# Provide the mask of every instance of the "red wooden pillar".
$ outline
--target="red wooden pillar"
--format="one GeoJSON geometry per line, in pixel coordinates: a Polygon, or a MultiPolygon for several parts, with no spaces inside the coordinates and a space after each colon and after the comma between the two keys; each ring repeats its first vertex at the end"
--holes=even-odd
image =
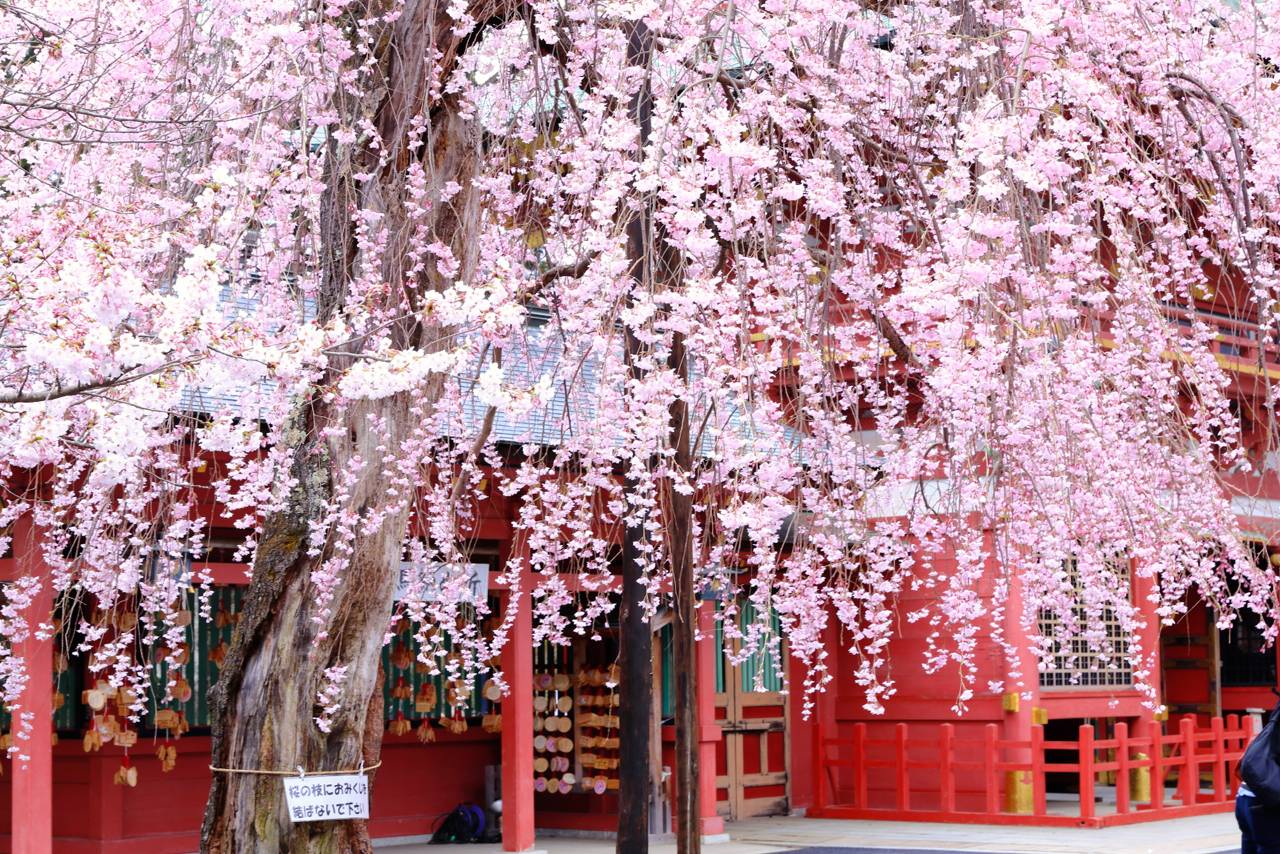
{"type": "Polygon", "coordinates": [[[896,808],[900,811],[905,812],[910,810],[910,789],[907,746],[908,738],[908,724],[900,721],[895,727],[894,751],[895,755],[895,793],[896,808]]]}
{"type": "Polygon", "coordinates": [[[1163,808],[1165,769],[1163,743],[1164,739],[1162,728],[1158,722],[1152,728],[1151,774],[1150,789],[1151,806],[1154,811],[1163,808]]]}
{"type": "Polygon", "coordinates": [[[502,703],[502,806],[503,850],[513,852],[530,851],[535,843],[534,812],[532,649],[532,624],[530,590],[533,580],[528,573],[528,552],[525,540],[518,533],[511,559],[521,567],[521,586],[519,591],[508,592],[506,606],[519,609],[501,655],[503,672],[510,691],[502,703]]]}
{"type": "Polygon", "coordinates": [[[1033,725],[1031,729],[1030,749],[1031,759],[1031,770],[1030,775],[1031,785],[1032,813],[1040,817],[1047,813],[1046,781],[1045,774],[1044,727],[1040,725],[1033,725]]]}
{"type": "Polygon", "coordinates": [[[1183,754],[1183,766],[1179,778],[1179,795],[1181,803],[1185,806],[1194,804],[1198,801],[1199,775],[1199,765],[1196,755],[1195,717],[1189,714],[1181,719],[1179,725],[1179,731],[1183,754]]]}
{"type": "Polygon", "coordinates": [[[865,722],[856,722],[853,728],[853,745],[852,754],[855,765],[853,787],[854,806],[861,809],[869,809],[868,788],[868,774],[866,740],[867,726],[865,722]]]}
{"type": "MultiPolygon", "coordinates": [[[[1152,808],[1158,809],[1163,805],[1164,785],[1162,736],[1164,727],[1154,712],[1144,709],[1134,721],[1131,734],[1133,739],[1142,742],[1149,739],[1151,744],[1137,746],[1138,759],[1134,790],[1131,794],[1134,801],[1149,801],[1152,808]],[[1144,767],[1149,762],[1149,769],[1144,767]]],[[[1162,688],[1160,647],[1161,624],[1151,600],[1155,589],[1154,578],[1141,576],[1136,570],[1136,565],[1131,565],[1132,584],[1131,593],[1133,603],[1143,603],[1143,626],[1138,632],[1141,654],[1140,665],[1146,672],[1148,681],[1158,690],[1162,688]]],[[[1163,703],[1166,699],[1159,695],[1158,701],[1163,703]]]]}
{"type": "Polygon", "coordinates": [[[1236,754],[1228,764],[1227,799],[1232,798],[1238,790],[1239,782],[1239,767],[1238,758],[1248,744],[1248,736],[1240,733],[1248,734],[1251,730],[1252,716],[1247,716],[1243,720],[1237,715],[1228,715],[1227,724],[1228,732],[1237,734],[1231,738],[1230,749],[1236,754]]]}
{"type": "Polygon", "coordinates": [[[703,602],[698,609],[699,637],[696,650],[696,691],[699,727],[699,800],[702,837],[721,836],[725,831],[724,822],[717,809],[716,764],[716,750],[722,736],[720,727],[715,723],[716,657],[720,652],[715,645],[714,602],[703,602]]]}
{"type": "Polygon", "coordinates": [[[939,747],[940,798],[940,809],[945,813],[955,812],[954,738],[954,725],[950,723],[945,723],[940,726],[939,747]]]}
{"type": "Polygon", "coordinates": [[[1211,733],[1213,737],[1211,744],[1211,748],[1213,756],[1212,773],[1212,779],[1214,791],[1214,799],[1221,801],[1227,800],[1229,796],[1226,786],[1226,764],[1223,719],[1219,716],[1214,716],[1211,720],[1211,733]]]}
{"type": "Polygon", "coordinates": [[[986,813],[994,815],[1000,811],[1000,805],[999,801],[1000,791],[997,764],[999,760],[998,753],[999,727],[993,723],[987,725],[984,729],[984,746],[983,757],[985,804],[986,813]]]}
{"type": "Polygon", "coordinates": [[[1094,727],[1086,724],[1080,726],[1078,747],[1080,818],[1085,821],[1092,821],[1095,816],[1095,764],[1094,727]]]}
{"type": "MultiPolygon", "coordinates": [[[[793,662],[788,699],[790,706],[790,731],[789,746],[791,753],[791,808],[805,808],[806,814],[818,815],[833,801],[842,782],[827,764],[831,760],[848,759],[846,746],[826,745],[823,741],[836,738],[840,731],[836,720],[836,704],[840,680],[835,678],[826,688],[807,699],[811,702],[807,721],[804,714],[806,702],[802,678],[793,662]]],[[[833,608],[826,608],[826,625],[822,633],[827,665],[839,676],[843,665],[838,619],[833,608]]],[[[861,763],[862,757],[855,752],[852,758],[861,763]]]]}
{"type": "Polygon", "coordinates": [[[1128,736],[1128,725],[1122,721],[1116,723],[1115,728],[1117,768],[1116,775],[1116,812],[1120,814],[1128,813],[1130,806],[1130,746],[1128,736]]]}
{"type": "MultiPolygon", "coordinates": [[[[39,625],[50,621],[53,605],[53,592],[48,570],[40,550],[40,534],[30,517],[25,515],[15,523],[13,548],[18,578],[33,576],[42,579],[41,589],[24,614],[32,634],[25,640],[15,645],[17,653],[26,663],[28,679],[19,700],[22,715],[30,720],[30,740],[18,742],[21,755],[12,764],[12,854],[50,854],[52,847],[52,743],[53,645],[51,636],[41,640],[34,635],[39,625]]],[[[16,737],[20,727],[16,714],[12,727],[16,737]]]]}
{"type": "Polygon", "coordinates": [[[807,808],[809,816],[819,816],[826,805],[826,787],[824,777],[825,754],[824,743],[825,735],[820,717],[816,716],[808,728],[812,741],[812,748],[810,752],[810,768],[811,794],[807,808]]]}
{"type": "MultiPolygon", "coordinates": [[[[1149,683],[1158,690],[1162,687],[1161,671],[1162,663],[1160,654],[1161,644],[1161,624],[1151,597],[1155,594],[1155,581],[1153,577],[1139,575],[1135,564],[1131,564],[1131,599],[1142,608],[1143,625],[1136,631],[1140,656],[1135,666],[1143,670],[1149,683]]],[[[1143,718],[1149,718],[1154,722],[1154,713],[1144,712],[1143,718]]],[[[1159,697],[1160,702],[1164,702],[1165,697],[1159,697]]]]}
{"type": "Polygon", "coordinates": [[[1131,739],[1137,754],[1134,761],[1135,777],[1131,794],[1133,801],[1149,801],[1153,808],[1158,807],[1163,790],[1163,780],[1159,778],[1156,769],[1162,765],[1163,754],[1157,759],[1156,754],[1162,752],[1161,740],[1162,728],[1152,712],[1145,710],[1134,720],[1131,739]]]}
{"type": "MultiPolygon", "coordinates": [[[[1015,684],[1014,674],[1009,672],[1005,687],[1001,740],[1012,743],[1005,756],[1006,761],[1026,765],[1033,762],[1034,749],[1031,743],[1034,722],[1033,711],[1039,696],[1039,682],[1037,662],[1027,643],[1028,627],[1024,622],[1022,589],[1020,579],[1006,569],[1008,588],[1005,604],[1004,626],[1006,639],[1017,651],[1017,673],[1022,685],[1015,684]]],[[[1004,791],[1003,808],[1006,813],[1025,814],[1034,812],[1034,773],[1021,770],[1009,770],[1004,776],[1004,791]]]]}

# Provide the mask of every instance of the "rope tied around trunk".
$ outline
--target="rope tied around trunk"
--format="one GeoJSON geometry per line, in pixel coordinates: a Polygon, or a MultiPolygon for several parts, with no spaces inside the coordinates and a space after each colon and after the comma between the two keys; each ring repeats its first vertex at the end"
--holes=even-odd
{"type": "Polygon", "coordinates": [[[300,765],[293,770],[277,770],[226,768],[210,765],[209,769],[215,772],[235,774],[243,774],[277,776],[296,776],[304,778],[308,776],[330,776],[360,774],[374,770],[381,766],[382,761],[380,760],[372,765],[366,766],[362,763],[355,769],[312,771],[305,771],[300,765]]]}

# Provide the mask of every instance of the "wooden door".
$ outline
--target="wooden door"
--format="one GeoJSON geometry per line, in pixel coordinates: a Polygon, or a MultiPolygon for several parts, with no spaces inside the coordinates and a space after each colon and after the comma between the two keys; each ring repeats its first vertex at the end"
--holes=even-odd
{"type": "Polygon", "coordinates": [[[1221,713],[1221,688],[1219,674],[1219,635],[1210,609],[1202,602],[1196,602],[1174,625],[1164,628],[1161,633],[1161,654],[1163,697],[1171,718],[1181,715],[1194,714],[1203,722],[1221,713]]]}
{"type": "MultiPolygon", "coordinates": [[[[722,749],[718,752],[717,773],[718,811],[729,821],[759,816],[785,814],[789,808],[789,711],[786,695],[782,693],[783,674],[765,653],[759,653],[735,669],[721,654],[717,669],[717,721],[723,732],[722,749]]],[[[743,603],[739,617],[744,624],[756,619],[751,603],[743,603]]],[[[717,623],[717,647],[723,648],[723,628],[717,623]]],[[[781,653],[783,668],[786,653],[781,653]]]]}

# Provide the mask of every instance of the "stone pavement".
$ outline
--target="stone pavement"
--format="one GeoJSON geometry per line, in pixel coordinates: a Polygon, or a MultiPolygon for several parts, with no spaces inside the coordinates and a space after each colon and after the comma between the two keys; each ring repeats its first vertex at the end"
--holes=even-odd
{"type": "MultiPolygon", "coordinates": [[[[766,818],[734,823],[729,826],[730,841],[704,846],[704,854],[885,854],[898,851],[913,854],[968,854],[972,852],[998,852],[1002,854],[1222,854],[1239,851],[1239,837],[1232,814],[1222,814],[1098,829],[1027,827],[909,822],[854,821],[793,818],[766,818]]],[[[611,840],[539,837],[538,850],[550,854],[614,854],[611,840]]],[[[419,844],[378,845],[379,854],[428,854],[453,850],[461,854],[498,854],[499,845],[431,846],[419,844]]],[[[650,854],[673,854],[675,847],[670,842],[650,845],[650,854]]]]}

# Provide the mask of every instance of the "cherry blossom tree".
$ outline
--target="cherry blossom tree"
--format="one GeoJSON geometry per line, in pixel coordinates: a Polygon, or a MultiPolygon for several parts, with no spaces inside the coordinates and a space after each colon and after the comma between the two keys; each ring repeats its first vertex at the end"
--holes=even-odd
{"type": "MultiPolygon", "coordinates": [[[[1224,621],[1246,606],[1275,634],[1274,578],[1242,547],[1235,499],[1265,483],[1274,433],[1271,389],[1236,385],[1212,352],[1216,328],[1192,309],[1211,302],[1265,342],[1275,336],[1278,102],[1273,4],[1143,3],[561,2],[391,0],[150,2],[98,5],[57,1],[4,9],[0,158],[7,288],[0,306],[0,463],[8,494],[0,522],[30,513],[46,532],[50,576],[14,582],[0,629],[0,678],[13,705],[27,676],[11,645],[33,631],[21,609],[42,583],[142,615],[136,629],[112,634],[90,619],[75,627],[95,673],[134,690],[143,712],[148,664],[176,646],[181,591],[212,582],[183,563],[203,543],[202,489],[237,516],[254,569],[242,623],[213,699],[216,763],[226,767],[353,767],[376,762],[381,724],[378,656],[393,615],[411,619],[424,661],[460,683],[491,667],[512,614],[483,634],[455,577],[427,596],[424,576],[394,605],[398,564],[459,564],[488,479],[518,501],[517,534],[529,549],[538,640],[591,636],[614,605],[620,567],[629,619],[674,609],[686,643],[692,638],[692,590],[717,590],[738,657],[789,655],[806,699],[836,678],[854,679],[874,712],[895,692],[886,664],[902,592],[930,591],[931,606],[903,616],[931,627],[925,668],[955,680],[957,713],[975,694],[1017,689],[1035,675],[1013,671],[1008,684],[977,684],[977,644],[989,634],[1017,661],[1009,618],[1036,634],[1045,613],[1057,629],[1034,645],[1043,667],[1074,640],[1106,660],[1131,657],[1138,684],[1158,703],[1145,620],[1174,621],[1195,589],[1224,621]],[[832,674],[824,638],[832,621],[842,625],[858,669],[832,674]],[[1150,579],[1150,602],[1130,601],[1129,573],[1150,579]],[[1012,578],[1021,585],[1021,614],[1002,613],[1012,578]],[[1124,646],[1099,629],[1107,613],[1120,621],[1124,646]],[[563,565],[578,572],[585,600],[564,584],[563,565]],[[521,448],[499,447],[499,423],[521,448]],[[760,619],[738,621],[744,599],[760,619]]],[[[208,849],[365,850],[363,827],[289,825],[277,786],[249,776],[217,776],[205,822],[208,849]]],[[[681,844],[696,849],[696,787],[684,787],[681,844]]],[[[510,565],[500,582],[518,591],[524,570],[510,565]]]]}

